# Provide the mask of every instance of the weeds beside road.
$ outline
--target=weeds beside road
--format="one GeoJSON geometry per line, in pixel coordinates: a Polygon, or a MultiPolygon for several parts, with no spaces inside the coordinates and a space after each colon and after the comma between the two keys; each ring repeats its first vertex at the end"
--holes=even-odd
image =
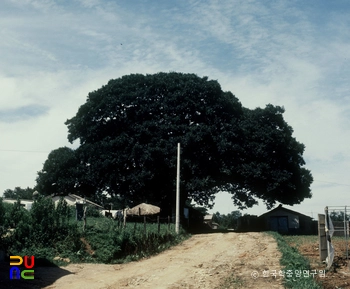
{"type": "MultiPolygon", "coordinates": [[[[315,278],[322,289],[332,289],[336,288],[343,289],[350,288],[350,268],[349,259],[347,259],[346,254],[347,247],[350,243],[343,237],[332,237],[332,243],[335,249],[335,255],[332,267],[327,271],[326,271],[324,276],[318,276],[315,278]]],[[[312,270],[325,270],[326,264],[319,259],[319,245],[318,236],[313,235],[311,236],[283,236],[283,238],[290,247],[307,259],[312,270]]]]}
{"type": "Polygon", "coordinates": [[[51,199],[40,196],[38,200],[34,203],[32,209],[28,211],[20,206],[20,203],[4,204],[0,198],[0,249],[11,255],[25,256],[23,255],[33,256],[42,263],[53,263],[57,265],[63,265],[70,262],[77,263],[85,262],[96,263],[121,263],[127,261],[136,260],[159,252],[186,239],[189,235],[183,231],[179,234],[175,233],[174,225],[148,223],[145,230],[144,223],[128,223],[124,229],[117,221],[102,216],[97,212],[89,212],[86,227],[83,231],[83,222],[76,221],[74,208],[69,208],[64,200],[61,200],[56,208],[51,199]]]}
{"type": "Polygon", "coordinates": [[[277,233],[273,232],[268,233],[273,236],[278,244],[278,248],[282,255],[280,262],[283,267],[284,275],[284,283],[286,288],[297,289],[320,289],[322,288],[316,281],[313,275],[310,275],[311,271],[310,262],[303,256],[299,253],[297,249],[288,245],[286,241],[282,236],[277,233]]]}

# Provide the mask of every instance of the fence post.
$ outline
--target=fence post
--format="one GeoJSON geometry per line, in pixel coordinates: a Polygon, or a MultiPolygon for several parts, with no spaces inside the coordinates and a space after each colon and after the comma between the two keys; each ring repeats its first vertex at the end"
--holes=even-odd
{"type": "Polygon", "coordinates": [[[146,234],[146,216],[144,216],[144,234],[146,234]]]}
{"type": "Polygon", "coordinates": [[[319,245],[319,251],[320,261],[324,261],[327,257],[328,253],[327,248],[327,242],[325,228],[325,215],[323,214],[318,214],[318,227],[319,245]]]}
{"type": "Polygon", "coordinates": [[[158,235],[160,232],[160,218],[158,215],[157,217],[158,231],[158,235]]]}
{"type": "Polygon", "coordinates": [[[344,211],[344,231],[346,243],[346,258],[348,259],[349,256],[348,251],[348,238],[349,222],[347,222],[347,206],[345,206],[344,211]]]}
{"type": "Polygon", "coordinates": [[[125,229],[126,225],[126,219],[127,215],[126,217],[127,209],[124,209],[123,214],[123,229],[125,229]]]}
{"type": "Polygon", "coordinates": [[[86,213],[87,207],[86,205],[83,211],[83,230],[85,233],[86,225],[86,213]]]}

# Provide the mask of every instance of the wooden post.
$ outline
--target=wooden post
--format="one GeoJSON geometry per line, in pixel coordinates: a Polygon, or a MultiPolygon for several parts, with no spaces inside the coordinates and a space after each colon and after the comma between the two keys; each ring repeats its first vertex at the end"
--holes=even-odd
{"type": "Polygon", "coordinates": [[[144,216],[144,234],[146,234],[146,216],[144,216]]]}
{"type": "Polygon", "coordinates": [[[158,231],[158,235],[160,232],[160,218],[158,215],[157,217],[158,231]]]}
{"type": "Polygon", "coordinates": [[[126,215],[127,209],[124,209],[123,214],[123,228],[127,227],[126,226],[126,215]]]}
{"type": "Polygon", "coordinates": [[[87,207],[85,204],[85,207],[83,211],[83,230],[85,233],[86,225],[86,213],[87,207]]]}
{"type": "MultiPolygon", "coordinates": [[[[348,240],[349,226],[349,222],[347,222],[347,206],[345,206],[344,211],[344,229],[346,245],[346,256],[347,260],[349,256],[348,247],[348,240]]],[[[350,262],[349,265],[350,267],[350,262]]]]}
{"type": "Polygon", "coordinates": [[[179,233],[180,215],[180,143],[178,143],[177,158],[177,170],[176,195],[176,214],[175,229],[176,233],[179,233]]]}
{"type": "Polygon", "coordinates": [[[327,246],[327,242],[325,228],[325,215],[323,214],[318,214],[318,227],[319,245],[319,251],[320,261],[324,261],[327,257],[328,255],[327,246]]]}

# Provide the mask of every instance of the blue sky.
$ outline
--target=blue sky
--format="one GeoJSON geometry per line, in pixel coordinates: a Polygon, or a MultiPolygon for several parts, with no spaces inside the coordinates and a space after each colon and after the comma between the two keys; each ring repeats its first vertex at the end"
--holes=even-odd
{"type": "MultiPolygon", "coordinates": [[[[151,73],[175,71],[193,73],[217,80],[225,91],[232,91],[246,108],[264,107],[269,103],[286,107],[285,119],[294,129],[294,136],[306,146],[305,155],[306,167],[312,171],[315,180],[312,186],[313,198],[291,208],[314,217],[323,212],[325,206],[350,205],[349,195],[350,185],[350,155],[349,151],[350,133],[350,4],[344,0],[277,1],[193,0],[166,1],[50,0],[1,0],[0,16],[0,130],[1,134],[0,153],[0,193],[9,188],[34,186],[37,171],[41,170],[49,152],[61,146],[73,146],[67,142],[67,129],[63,122],[75,115],[79,106],[85,102],[88,93],[99,88],[113,78],[132,73],[151,73]]],[[[235,209],[228,196],[222,193],[218,196],[214,211],[227,213],[235,209]]],[[[267,210],[262,204],[242,213],[261,214],[267,210]]]]}

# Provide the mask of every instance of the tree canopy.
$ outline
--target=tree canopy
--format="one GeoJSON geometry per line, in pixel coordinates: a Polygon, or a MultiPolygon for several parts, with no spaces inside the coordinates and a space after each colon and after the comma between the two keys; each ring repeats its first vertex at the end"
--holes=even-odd
{"type": "Polygon", "coordinates": [[[3,192],[3,196],[4,198],[17,199],[26,199],[31,200],[33,199],[33,195],[34,189],[28,187],[24,189],[20,187],[15,187],[15,190],[7,189],[3,192]]]}
{"type": "Polygon", "coordinates": [[[77,155],[75,150],[67,147],[62,147],[52,151],[45,162],[42,170],[38,172],[37,183],[35,189],[46,194],[55,194],[70,193],[76,190],[76,186],[82,182],[82,178],[84,178],[84,174],[81,173],[80,162],[77,155]]]}
{"type": "Polygon", "coordinates": [[[219,228],[226,229],[237,229],[238,224],[238,220],[242,215],[240,211],[236,210],[231,212],[226,215],[225,214],[221,214],[218,212],[217,211],[214,215],[213,213],[213,221],[219,224],[219,228]]]}
{"type": "MultiPolygon", "coordinates": [[[[181,201],[193,200],[200,205],[211,206],[217,192],[226,191],[232,194],[233,202],[241,208],[253,206],[261,198],[269,209],[276,202],[292,205],[311,197],[310,185],[312,180],[311,172],[303,167],[305,163],[303,159],[304,145],[300,143],[292,136],[293,130],[283,119],[284,108],[268,104],[265,109],[259,108],[252,110],[243,107],[237,98],[230,92],[224,92],[217,81],[195,75],[171,72],[149,75],[133,74],[112,80],[98,90],[91,92],[74,117],[65,121],[68,128],[68,141],[80,140],[80,146],[74,151],[65,150],[69,156],[66,162],[62,158],[55,164],[61,164],[65,172],[45,163],[43,171],[39,172],[38,187],[40,187],[45,174],[55,173],[55,177],[46,183],[56,183],[60,179],[68,179],[66,190],[73,188],[93,194],[107,192],[113,197],[117,196],[134,203],[146,201],[165,206],[173,204],[175,197],[177,143],[181,143],[181,201]],[[70,166],[74,166],[74,172],[70,171],[70,166]]],[[[50,155],[47,162],[51,163],[54,157],[50,155]]]]}

